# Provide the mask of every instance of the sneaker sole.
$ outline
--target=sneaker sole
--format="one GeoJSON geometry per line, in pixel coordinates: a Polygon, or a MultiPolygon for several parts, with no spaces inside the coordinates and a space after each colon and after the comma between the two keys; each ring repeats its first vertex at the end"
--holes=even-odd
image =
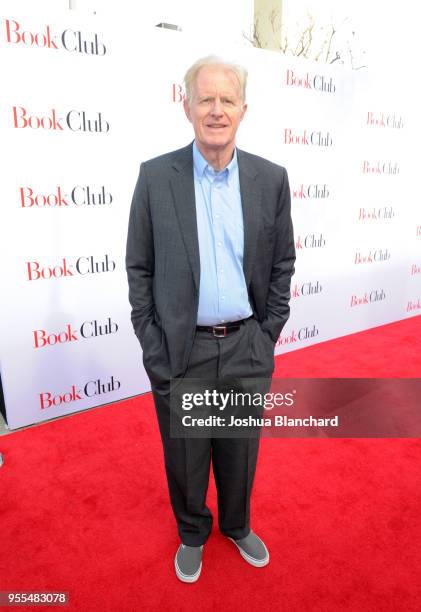
{"type": "Polygon", "coordinates": [[[199,568],[195,574],[189,575],[184,574],[180,569],[177,562],[177,555],[174,560],[175,570],[177,576],[180,581],[187,583],[193,583],[197,581],[200,576],[202,567],[202,561],[200,564],[199,568]]]}
{"type": "Polygon", "coordinates": [[[260,560],[253,557],[245,552],[237,543],[233,538],[229,537],[229,539],[235,544],[241,555],[248,563],[255,567],[263,567],[269,564],[270,559],[269,552],[263,542],[262,543],[266,551],[267,555],[265,559],[260,560]]]}

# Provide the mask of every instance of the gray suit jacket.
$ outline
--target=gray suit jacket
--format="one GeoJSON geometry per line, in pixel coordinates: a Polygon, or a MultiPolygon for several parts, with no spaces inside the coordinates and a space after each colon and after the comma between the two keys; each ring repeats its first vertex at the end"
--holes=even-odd
{"type": "MultiPolygon", "coordinates": [[[[127,244],[126,262],[133,327],[142,347],[144,365],[153,386],[158,392],[167,393],[169,378],[182,376],[186,370],[193,343],[197,318],[200,275],[200,262],[195,202],[192,144],[186,147],[142,163],[131,206],[127,244]]],[[[244,250],[243,267],[250,303],[263,331],[270,335],[274,345],[289,316],[290,282],[294,271],[295,251],[290,209],[290,193],[287,174],[284,168],[259,157],[237,149],[241,194],[244,222],[244,250]]]]}

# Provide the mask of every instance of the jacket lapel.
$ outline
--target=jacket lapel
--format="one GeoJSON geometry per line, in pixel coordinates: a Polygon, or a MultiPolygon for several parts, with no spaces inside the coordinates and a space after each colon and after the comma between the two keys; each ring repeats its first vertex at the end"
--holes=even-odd
{"type": "Polygon", "coordinates": [[[243,267],[244,274],[247,288],[249,286],[252,274],[253,266],[256,256],[256,247],[260,224],[261,216],[261,190],[257,172],[254,166],[251,162],[247,153],[237,149],[241,197],[243,212],[244,234],[244,244],[243,267]]]}
{"type": "Polygon", "coordinates": [[[177,218],[180,230],[185,246],[192,271],[194,281],[197,291],[199,290],[200,274],[200,257],[198,239],[194,182],[193,165],[192,144],[176,152],[172,165],[173,169],[173,174],[170,180],[177,218]]]}

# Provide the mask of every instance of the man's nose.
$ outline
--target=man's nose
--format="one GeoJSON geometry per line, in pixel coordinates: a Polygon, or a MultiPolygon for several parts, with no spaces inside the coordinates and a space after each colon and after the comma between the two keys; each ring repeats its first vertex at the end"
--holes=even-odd
{"type": "Polygon", "coordinates": [[[211,111],[212,115],[217,116],[219,116],[223,114],[222,105],[219,99],[215,98],[211,111]]]}

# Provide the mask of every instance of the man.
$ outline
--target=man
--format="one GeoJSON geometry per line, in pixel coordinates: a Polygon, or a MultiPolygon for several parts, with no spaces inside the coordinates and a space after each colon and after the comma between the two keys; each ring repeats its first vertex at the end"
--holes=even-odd
{"type": "Polygon", "coordinates": [[[237,149],[235,143],[237,130],[246,112],[245,94],[247,73],[244,68],[212,56],[198,60],[187,72],[185,77],[186,97],[183,110],[194,129],[195,141],[186,147],[143,163],[133,197],[129,225],[126,260],[133,327],[142,347],[144,365],[150,379],[163,445],[168,487],[181,541],[175,560],[176,575],[184,582],[196,582],[201,572],[203,547],[211,531],[213,517],[205,504],[211,460],[218,493],[218,518],[220,531],[232,540],[245,560],[259,568],[269,563],[269,553],[263,542],[250,528],[250,495],[256,466],[259,438],[219,438],[189,439],[170,437],[170,378],[271,377],[274,369],[274,346],[289,315],[290,284],[295,258],[288,179],[285,169],[261,158],[237,149]]]}

